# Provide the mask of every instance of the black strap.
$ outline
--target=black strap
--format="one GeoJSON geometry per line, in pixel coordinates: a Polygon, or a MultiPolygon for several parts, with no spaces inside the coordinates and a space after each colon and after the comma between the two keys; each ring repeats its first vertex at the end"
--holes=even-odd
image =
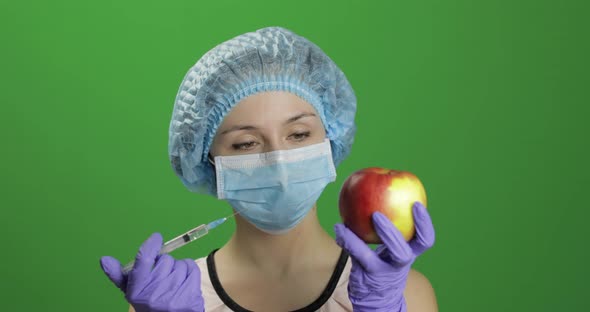
{"type": "MultiPolygon", "coordinates": [[[[343,248],[339,258],[339,259],[328,283],[326,287],[320,296],[310,304],[300,309],[291,312],[312,312],[318,310],[330,297],[333,293],[341,276],[349,256],[343,248]]],[[[207,266],[211,282],[217,294],[226,306],[228,306],[232,311],[239,312],[254,312],[244,308],[231,299],[222,286],[219,280],[216,270],[214,255],[219,249],[214,249],[207,257],[207,266]]]]}

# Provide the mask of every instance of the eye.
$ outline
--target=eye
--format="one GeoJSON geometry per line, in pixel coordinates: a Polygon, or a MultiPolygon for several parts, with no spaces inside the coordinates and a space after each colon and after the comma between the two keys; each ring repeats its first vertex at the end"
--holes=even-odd
{"type": "Polygon", "coordinates": [[[306,131],[302,132],[297,132],[290,135],[289,137],[293,138],[296,141],[302,141],[309,137],[310,135],[310,131],[306,131]]]}
{"type": "Polygon", "coordinates": [[[254,148],[258,143],[254,141],[247,141],[249,142],[238,143],[232,144],[232,148],[235,150],[248,150],[254,148]]]}

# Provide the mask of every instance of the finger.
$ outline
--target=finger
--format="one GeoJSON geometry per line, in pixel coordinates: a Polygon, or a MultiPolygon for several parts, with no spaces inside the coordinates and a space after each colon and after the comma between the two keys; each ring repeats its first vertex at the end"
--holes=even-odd
{"type": "Polygon", "coordinates": [[[187,277],[188,267],[186,262],[179,260],[175,260],[173,269],[166,279],[160,282],[155,288],[153,292],[150,297],[154,298],[155,307],[159,307],[161,303],[164,308],[171,300],[176,292],[182,284],[187,277]]]}
{"type": "Polygon", "coordinates": [[[401,233],[393,223],[383,214],[379,212],[372,213],[372,218],[376,232],[389,252],[390,259],[395,263],[389,263],[399,266],[404,266],[410,263],[414,257],[413,252],[401,233]]]}
{"type": "Polygon", "coordinates": [[[146,292],[155,287],[163,280],[167,278],[171,273],[173,269],[176,260],[171,256],[167,254],[161,254],[156,261],[155,266],[152,272],[151,271],[150,279],[146,285],[142,290],[137,293],[140,297],[146,292]]]}
{"type": "Polygon", "coordinates": [[[394,263],[394,261],[391,257],[391,253],[385,244],[380,244],[375,250],[376,254],[385,262],[389,264],[390,263],[394,263]]]}
{"type": "Polygon", "coordinates": [[[101,267],[104,272],[114,285],[120,289],[124,292],[125,291],[126,277],[122,272],[122,268],[120,262],[116,259],[112,257],[108,256],[103,256],[105,257],[101,257],[100,262],[101,267]]]}
{"type": "Polygon", "coordinates": [[[370,272],[375,272],[383,264],[381,260],[370,247],[355,234],[343,224],[337,224],[333,227],[336,234],[336,241],[339,246],[344,249],[354,258],[355,258],[365,271],[370,272]]]}
{"type": "Polygon", "coordinates": [[[175,287],[173,288],[175,288],[179,287],[186,278],[188,273],[188,265],[186,261],[182,260],[175,260],[173,269],[170,274],[170,279],[171,283],[169,283],[175,287]]]}
{"type": "Polygon", "coordinates": [[[191,259],[184,259],[187,263],[188,270],[187,277],[174,295],[173,302],[181,302],[186,303],[182,306],[188,306],[188,303],[190,303],[191,307],[200,308],[195,311],[204,311],[204,302],[202,298],[201,285],[201,273],[199,268],[197,264],[191,259]]]}
{"type": "Polygon", "coordinates": [[[416,256],[420,255],[425,251],[433,246],[435,241],[435,233],[432,221],[430,216],[426,208],[423,204],[419,202],[415,202],[413,206],[414,222],[416,229],[416,234],[414,238],[410,241],[410,246],[416,256]]]}
{"type": "Polygon", "coordinates": [[[156,260],[154,270],[153,268],[152,275],[154,277],[163,275],[166,276],[170,274],[174,267],[174,264],[176,260],[171,256],[168,254],[160,254],[156,260]]]}
{"type": "Polygon", "coordinates": [[[150,279],[150,274],[156,258],[161,250],[163,240],[160,233],[153,233],[141,246],[136,256],[133,270],[129,273],[128,282],[128,294],[133,297],[138,293],[146,286],[150,279]]]}
{"type": "Polygon", "coordinates": [[[388,256],[389,252],[387,248],[384,244],[380,244],[375,250],[375,251],[378,255],[382,257],[387,256],[388,256]]]}

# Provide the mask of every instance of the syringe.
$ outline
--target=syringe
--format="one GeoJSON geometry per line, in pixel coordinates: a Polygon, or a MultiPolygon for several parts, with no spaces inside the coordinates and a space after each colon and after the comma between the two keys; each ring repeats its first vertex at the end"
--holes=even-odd
{"type": "MultiPolygon", "coordinates": [[[[223,218],[218,219],[207,224],[203,224],[185,233],[180,235],[164,244],[160,251],[160,254],[169,253],[185,245],[206,235],[209,231],[223,223],[229,218],[235,215],[237,212],[233,213],[233,214],[223,218]]],[[[124,266],[123,271],[122,269],[123,274],[126,274],[133,269],[135,261],[131,261],[131,262],[124,266]]]]}

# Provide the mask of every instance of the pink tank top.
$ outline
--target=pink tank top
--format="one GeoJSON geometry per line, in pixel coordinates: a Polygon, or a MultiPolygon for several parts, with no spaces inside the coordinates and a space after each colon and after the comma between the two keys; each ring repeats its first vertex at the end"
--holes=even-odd
{"type": "MultiPolygon", "coordinates": [[[[300,312],[309,312],[313,311],[328,312],[352,311],[352,306],[348,296],[347,287],[351,264],[349,260],[349,255],[343,250],[327,286],[319,297],[314,301],[308,305],[295,311],[300,312]]],[[[207,256],[195,260],[201,271],[201,288],[204,299],[205,307],[205,311],[210,312],[252,312],[240,306],[230,298],[223,288],[218,279],[213,256],[217,249],[215,249],[207,256]]]]}

